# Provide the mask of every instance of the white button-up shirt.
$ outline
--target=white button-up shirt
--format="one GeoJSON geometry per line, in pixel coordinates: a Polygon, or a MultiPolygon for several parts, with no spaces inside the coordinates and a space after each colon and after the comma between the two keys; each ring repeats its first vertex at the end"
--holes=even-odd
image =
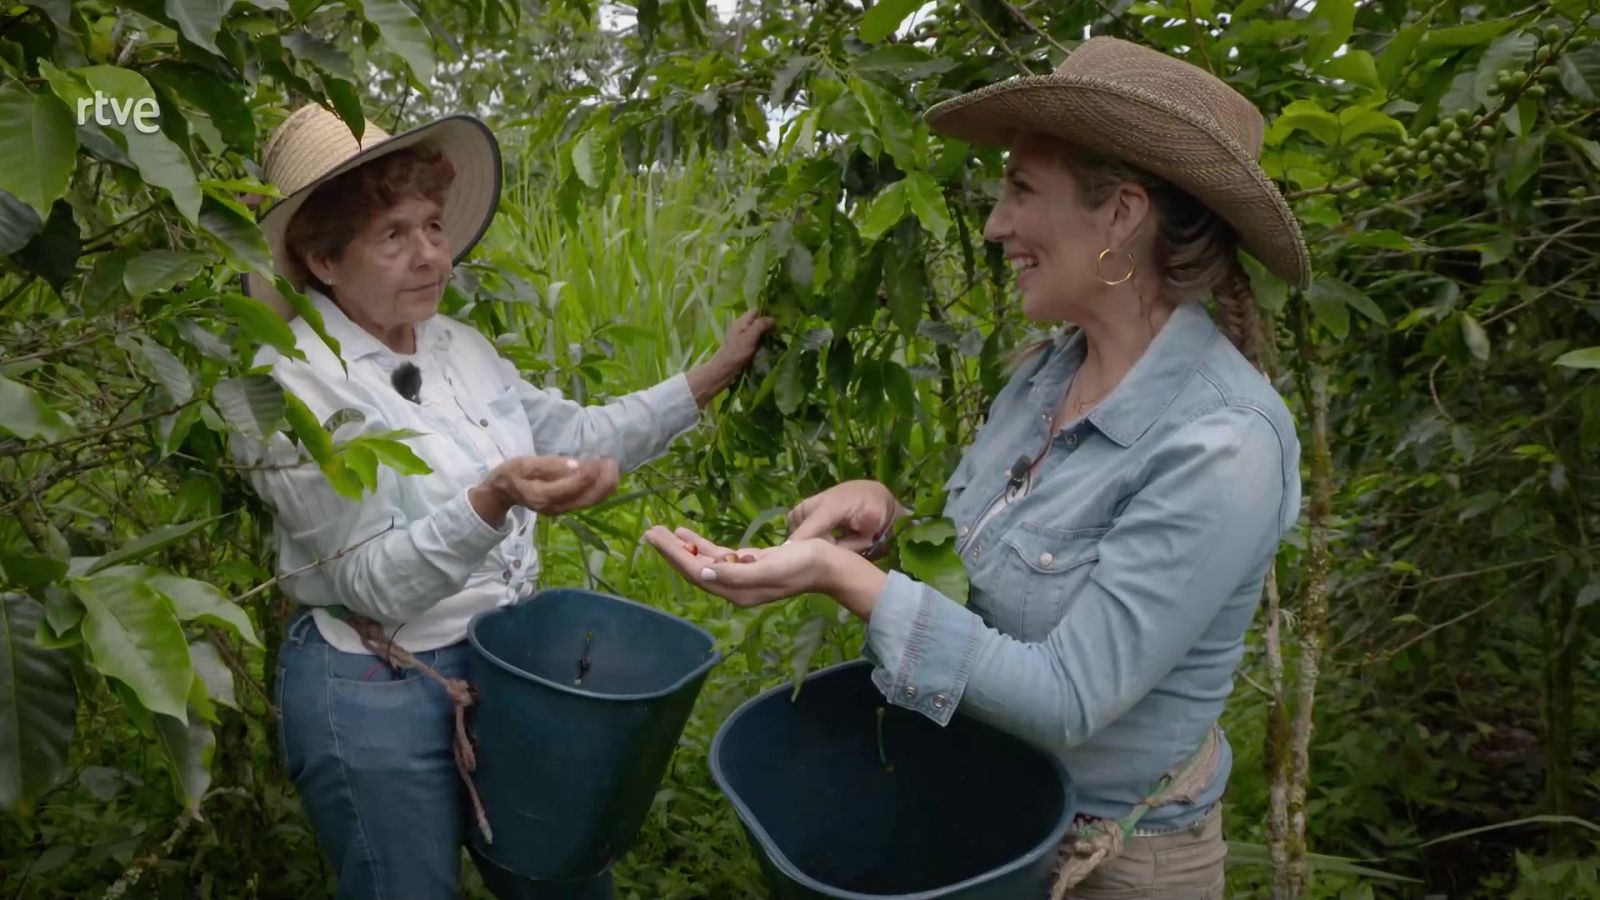
{"type": "MultiPolygon", "coordinates": [[[[394,352],[354,323],[326,296],[311,292],[329,335],[339,342],[346,369],[302,318],[291,323],[303,361],[264,347],[254,360],[325,423],[344,408],[358,411],[333,429],[335,442],[375,431],[406,428],[420,433],[405,443],[433,469],[427,475],[401,475],[386,466],[379,469],[376,489],[355,502],[333,491],[320,469],[280,432],[265,444],[236,433],[231,450],[240,461],[278,467],[248,470],[251,483],[274,511],[278,569],[287,595],[312,608],[340,605],[378,620],[403,648],[417,653],[462,641],[472,615],[510,602],[536,578],[538,563],[532,540],[534,513],[514,507],[500,529],[489,526],[472,509],[466,494],[505,459],[521,455],[604,456],[629,471],[662,454],[672,440],[694,427],[700,413],[683,374],[601,406],[587,407],[525,381],[476,329],[439,314],[416,326],[416,351],[408,355],[394,352]],[[408,361],[421,371],[420,404],[401,397],[390,381],[394,370],[408,361]]],[[[366,652],[354,630],[324,609],[315,609],[316,623],[329,644],[345,652],[366,652]]]]}

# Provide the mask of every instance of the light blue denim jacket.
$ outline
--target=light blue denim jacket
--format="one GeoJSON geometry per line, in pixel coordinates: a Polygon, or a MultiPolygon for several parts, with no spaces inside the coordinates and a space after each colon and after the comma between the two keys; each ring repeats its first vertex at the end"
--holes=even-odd
{"type": "MultiPolygon", "coordinates": [[[[1020,368],[992,405],[988,420],[948,480],[946,514],[955,522],[972,590],[966,607],[899,572],[891,572],[869,621],[867,655],[877,663],[872,677],[889,701],[946,724],[956,709],[1022,737],[1058,756],[1077,784],[1080,812],[1099,817],[1122,817],[1168,770],[1193,752],[1222,712],[1269,564],[1300,510],[1299,445],[1291,414],[1275,390],[1222,335],[1202,305],[1180,305],[1133,368],[1097,408],[1052,436],[1029,491],[972,533],[988,506],[1005,490],[1010,468],[1021,453],[1031,458],[1046,446],[1048,423],[1084,353],[1081,333],[1060,341],[1020,368]]],[[[1161,806],[1146,816],[1140,827],[1177,829],[1196,821],[1222,794],[1233,758],[1226,748],[1219,772],[1193,806],[1161,806]]]]}

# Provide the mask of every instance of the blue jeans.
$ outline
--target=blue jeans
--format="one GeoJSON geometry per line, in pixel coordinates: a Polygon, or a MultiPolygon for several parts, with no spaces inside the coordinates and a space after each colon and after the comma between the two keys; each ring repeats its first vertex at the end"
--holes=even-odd
{"type": "MultiPolygon", "coordinates": [[[[322,850],[328,855],[337,878],[339,900],[455,900],[460,894],[460,855],[467,825],[465,792],[453,758],[454,710],[439,684],[415,670],[394,670],[371,655],[340,652],[326,643],[308,612],[292,620],[280,649],[275,698],[281,714],[279,748],[322,850]]],[[[611,897],[610,871],[581,884],[523,881],[498,890],[498,896],[524,898],[611,897]]],[[[448,677],[467,678],[469,646],[465,642],[414,655],[448,677]]]]}

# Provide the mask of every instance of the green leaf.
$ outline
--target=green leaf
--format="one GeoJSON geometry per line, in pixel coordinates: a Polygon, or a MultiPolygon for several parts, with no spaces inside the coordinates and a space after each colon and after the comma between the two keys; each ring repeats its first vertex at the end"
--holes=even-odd
{"type": "Polygon", "coordinates": [[[203,111],[228,145],[242,152],[254,151],[257,141],[257,127],[241,82],[217,77],[201,66],[189,64],[165,64],[145,70],[147,77],[170,93],[183,98],[203,111]]]}
{"type": "Polygon", "coordinates": [[[595,148],[593,144],[594,131],[585,131],[579,139],[573,144],[571,154],[574,172],[585,185],[591,188],[599,187],[599,181],[596,175],[594,163],[595,157],[595,148]]]}
{"type": "Polygon", "coordinates": [[[236,271],[257,273],[265,277],[273,277],[273,271],[269,247],[255,222],[241,215],[235,210],[207,195],[202,202],[199,222],[201,229],[215,240],[230,266],[236,271]]]}
{"type": "Polygon", "coordinates": [[[942,240],[953,223],[938,183],[926,172],[913,172],[905,179],[907,195],[911,208],[923,226],[937,239],[942,240]]]}
{"type": "Polygon", "coordinates": [[[0,575],[12,584],[31,590],[42,588],[61,579],[67,572],[67,564],[59,560],[36,553],[29,547],[23,546],[0,552],[0,575]]]}
{"type": "Polygon", "coordinates": [[[807,385],[803,376],[801,364],[805,351],[797,345],[790,348],[783,356],[776,367],[774,387],[776,402],[780,412],[787,416],[792,415],[799,407],[807,394],[807,385]]]}
{"type": "Polygon", "coordinates": [[[904,81],[919,81],[955,68],[955,60],[942,56],[935,56],[923,48],[907,44],[892,43],[879,46],[853,59],[850,65],[853,71],[874,76],[884,75],[894,77],[904,81]]]}
{"type": "Polygon", "coordinates": [[[1501,19],[1484,22],[1446,27],[1430,30],[1422,38],[1419,48],[1420,57],[1425,59],[1459,50],[1485,44],[1515,27],[1517,19],[1501,19]]]}
{"type": "Polygon", "coordinates": [[[274,310],[258,299],[239,293],[223,293],[217,299],[227,316],[238,323],[244,333],[253,344],[270,346],[288,358],[303,359],[305,355],[297,348],[294,334],[287,322],[274,310]]]}
{"type": "Polygon", "coordinates": [[[44,617],[44,607],[25,594],[9,593],[0,596],[0,810],[24,820],[30,817],[35,803],[67,773],[68,754],[75,730],[76,688],[71,672],[71,655],[64,651],[43,649],[34,641],[44,617]]]}
{"type": "Polygon", "coordinates": [[[1512,159],[1504,174],[1504,192],[1507,197],[1517,194],[1537,172],[1543,160],[1543,154],[1547,134],[1542,131],[1515,143],[1512,159]]]}
{"type": "Polygon", "coordinates": [[[1292,102],[1275,118],[1267,129],[1265,141],[1270,146],[1281,145],[1294,131],[1305,131],[1322,144],[1333,146],[1338,143],[1340,127],[1338,119],[1310,99],[1300,99],[1292,102]]]}
{"type": "Polygon", "coordinates": [[[334,458],[334,451],[330,436],[304,402],[288,391],[282,393],[285,403],[285,415],[293,432],[314,460],[320,465],[326,467],[332,465],[334,458]]]}
{"type": "Polygon", "coordinates": [[[0,189],[0,257],[9,256],[27,245],[43,226],[43,221],[33,209],[24,204],[7,191],[0,189]]]}
{"type": "Polygon", "coordinates": [[[215,38],[220,30],[224,13],[223,0],[165,0],[165,12],[177,23],[184,36],[198,46],[218,56],[225,55],[216,47],[215,38]]]}
{"type": "Polygon", "coordinates": [[[295,311],[299,315],[340,362],[342,369],[347,369],[339,343],[327,330],[323,316],[316,306],[306,295],[299,291],[283,276],[277,275],[274,279],[279,294],[287,300],[295,311]]]}
{"type": "Polygon", "coordinates": [[[1386,318],[1379,307],[1361,291],[1344,281],[1336,278],[1318,278],[1312,287],[1313,303],[1319,294],[1326,301],[1336,301],[1341,304],[1351,307],[1379,325],[1387,324],[1386,318]]]}
{"type": "Polygon", "coordinates": [[[257,374],[226,379],[215,386],[212,398],[219,412],[230,427],[256,441],[262,441],[277,431],[285,409],[284,393],[279,383],[268,375],[257,374]]]}
{"type": "Polygon", "coordinates": [[[1342,80],[1352,84],[1375,90],[1382,88],[1376,64],[1371,54],[1364,50],[1349,50],[1343,55],[1332,59],[1319,67],[1318,71],[1325,76],[1342,80]]]}
{"type": "Polygon", "coordinates": [[[1554,365],[1578,369],[1600,369],[1600,346],[1596,346],[1567,352],[1554,361],[1554,365]]]}
{"type": "Polygon", "coordinates": [[[339,452],[338,461],[355,474],[367,490],[375,490],[377,486],[377,458],[370,449],[358,443],[342,448],[339,452]]]}
{"type": "Polygon", "coordinates": [[[51,408],[29,387],[0,376],[0,429],[24,440],[43,438],[50,442],[76,435],[77,429],[69,417],[51,408]]]}
{"type": "Polygon", "coordinates": [[[184,633],[167,599],[145,582],[136,569],[124,569],[70,580],[69,584],[85,606],[82,635],[96,670],[127,685],[145,709],[183,719],[193,674],[184,633]]]}
{"type": "Polygon", "coordinates": [[[166,715],[157,715],[155,722],[156,737],[164,752],[163,758],[168,770],[175,796],[188,814],[195,814],[211,783],[210,771],[216,743],[212,726],[197,715],[176,718],[166,715]]]}
{"type": "Polygon", "coordinates": [[[127,543],[115,550],[101,557],[88,567],[85,574],[93,574],[140,558],[148,554],[171,546],[201,527],[211,523],[216,519],[203,519],[180,524],[161,526],[127,543]]]}
{"type": "Polygon", "coordinates": [[[147,368],[154,378],[166,391],[168,395],[175,404],[186,404],[193,398],[193,383],[188,369],[170,350],[146,337],[140,337],[138,345],[147,368]]]}
{"type": "MultiPolygon", "coordinates": [[[[282,43],[297,59],[339,79],[353,82],[356,78],[355,68],[349,54],[334,44],[303,30],[299,30],[282,36],[282,43]]],[[[355,129],[355,125],[346,118],[345,122],[355,129]]]]}
{"type": "Polygon", "coordinates": [[[1315,68],[1329,58],[1333,52],[1348,41],[1352,31],[1355,14],[1354,0],[1317,0],[1315,7],[1306,19],[1306,29],[1310,35],[1301,59],[1309,67],[1315,68]]]}
{"type": "Polygon", "coordinates": [[[1376,109],[1361,107],[1348,107],[1340,112],[1338,119],[1340,128],[1339,139],[1341,144],[1347,145],[1363,136],[1370,134],[1388,134],[1397,140],[1403,140],[1406,135],[1405,127],[1397,120],[1376,109]]]}
{"type": "Polygon", "coordinates": [[[907,187],[906,180],[900,180],[890,185],[866,203],[861,215],[858,229],[862,237],[868,240],[877,240],[904,217],[907,204],[907,187]]]}
{"type": "Polygon", "coordinates": [[[208,261],[206,257],[195,253],[150,248],[128,259],[123,276],[124,286],[132,300],[137,300],[148,294],[166,290],[193,278],[203,270],[208,261]]]}
{"type": "MultiPolygon", "coordinates": [[[[202,195],[192,167],[185,153],[163,133],[144,134],[131,119],[126,125],[112,126],[113,132],[123,138],[126,151],[147,183],[167,190],[180,213],[192,223],[198,224],[202,195]]],[[[154,92],[142,75],[130,69],[102,65],[73,70],[71,74],[81,77],[91,90],[124,100],[156,99],[154,92]]],[[[169,110],[163,115],[178,115],[177,110],[169,110]]]]}
{"type": "Polygon", "coordinates": [[[969,585],[967,573],[960,557],[956,552],[954,529],[940,542],[924,541],[912,536],[909,530],[897,537],[900,566],[908,574],[958,603],[964,604],[968,601],[969,585]]]}
{"type": "Polygon", "coordinates": [[[431,38],[423,24],[402,0],[347,0],[348,5],[377,29],[387,47],[401,57],[409,67],[418,84],[425,87],[431,83],[435,72],[436,61],[431,38]]]}
{"type": "MultiPolygon", "coordinates": [[[[1307,852],[1306,857],[1314,871],[1360,876],[1388,881],[1411,883],[1420,883],[1415,879],[1364,866],[1351,859],[1307,852]]],[[[1229,840],[1228,844],[1227,866],[1270,865],[1270,855],[1265,845],[1229,840]]]]}
{"type": "Polygon", "coordinates": [[[1574,816],[1541,814],[1451,833],[1438,837],[1417,845],[1417,850],[1454,840],[1499,830],[1532,824],[1573,825],[1600,834],[1600,824],[1574,816]]]}
{"type": "Polygon", "coordinates": [[[52,203],[64,193],[76,161],[77,141],[72,110],[58,97],[48,94],[32,94],[18,82],[0,85],[0,161],[0,188],[34,211],[41,219],[49,214],[52,203]]]}
{"type": "Polygon", "coordinates": [[[1331,287],[1324,284],[1324,279],[1319,278],[1314,281],[1306,294],[1316,319],[1337,339],[1344,339],[1349,333],[1349,306],[1346,302],[1342,293],[1335,285],[1331,287]]]}
{"type": "Polygon", "coordinates": [[[1400,29],[1385,47],[1382,55],[1377,64],[1380,79],[1383,87],[1391,91],[1395,89],[1401,75],[1406,69],[1422,39],[1426,29],[1424,24],[1419,23],[1400,29]]]}
{"type": "Polygon", "coordinates": [[[364,134],[366,121],[358,88],[350,82],[330,76],[322,76],[321,82],[336,114],[359,139],[364,134]]]}
{"type": "Polygon", "coordinates": [[[1559,129],[1556,133],[1561,140],[1576,149],[1596,171],[1600,173],[1600,142],[1574,134],[1566,129],[1559,129]]]}
{"type": "Polygon", "coordinates": [[[198,682],[203,688],[205,697],[211,702],[233,709],[239,709],[233,672],[228,668],[216,646],[207,640],[197,640],[189,645],[191,661],[198,682]]]}
{"type": "Polygon", "coordinates": [[[1556,64],[1559,69],[1560,82],[1563,88],[1576,99],[1591,103],[1596,102],[1596,94],[1571,54],[1561,56],[1556,64]]]}
{"type": "Polygon", "coordinates": [[[1490,342],[1485,330],[1475,317],[1468,313],[1462,312],[1460,318],[1460,322],[1463,339],[1470,353],[1481,362],[1486,362],[1490,355],[1490,342]]]}
{"type": "Polygon", "coordinates": [[[892,34],[908,16],[923,5],[923,0],[879,0],[862,18],[859,34],[862,40],[872,44],[880,41],[892,34]]]}
{"type": "Polygon", "coordinates": [[[249,645],[261,649],[262,645],[245,610],[222,594],[216,587],[205,582],[168,573],[153,573],[146,578],[147,583],[169,600],[178,619],[182,621],[200,621],[224,628],[249,645]]]}

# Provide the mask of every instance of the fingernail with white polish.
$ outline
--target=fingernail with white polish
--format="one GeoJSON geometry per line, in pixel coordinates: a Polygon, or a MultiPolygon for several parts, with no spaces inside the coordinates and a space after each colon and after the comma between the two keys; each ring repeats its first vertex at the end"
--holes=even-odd
{"type": "Polygon", "coordinates": [[[580,466],[578,461],[574,459],[568,459],[565,466],[570,470],[577,470],[580,466]]]}
{"type": "Polygon", "coordinates": [[[703,568],[700,574],[700,576],[703,581],[714,582],[716,579],[716,574],[714,570],[710,568],[703,568]]]}

